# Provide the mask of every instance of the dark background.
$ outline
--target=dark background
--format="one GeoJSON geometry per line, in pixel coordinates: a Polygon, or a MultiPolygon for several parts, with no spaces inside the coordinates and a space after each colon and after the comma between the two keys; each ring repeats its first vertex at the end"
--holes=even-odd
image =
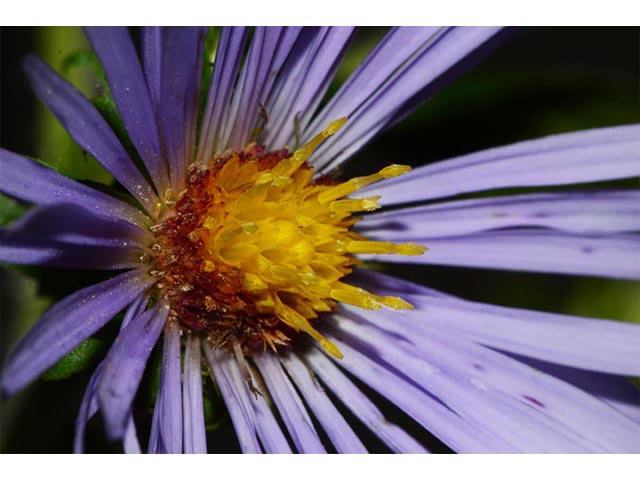
{"type": "MultiPolygon", "coordinates": [[[[347,168],[347,174],[368,173],[390,163],[408,163],[415,166],[467,152],[559,132],[635,122],[639,122],[639,30],[635,28],[522,28],[480,64],[423,106],[402,124],[384,134],[358,154],[347,168]]],[[[459,268],[392,266],[390,272],[470,299],[506,305],[638,322],[638,286],[630,282],[459,268]]],[[[2,403],[0,452],[68,452],[71,448],[74,420],[89,374],[84,372],[62,381],[39,381],[12,399],[2,403]]],[[[0,146],[9,150],[33,156],[50,154],[53,159],[64,154],[58,145],[44,145],[38,116],[43,114],[20,69],[20,61],[26,54],[44,51],[42,30],[31,28],[1,28],[0,33],[1,62],[0,73],[0,146]]],[[[84,272],[39,272],[37,284],[29,274],[10,267],[3,267],[1,307],[2,359],[6,350],[37,316],[33,311],[43,307],[39,303],[95,281],[95,275],[84,272]]],[[[237,447],[229,422],[222,417],[222,428],[210,431],[210,450],[234,451],[237,447]]],[[[354,64],[369,45],[384,33],[384,29],[365,28],[359,33],[353,49],[356,53],[344,62],[354,64]]],[[[108,445],[102,439],[101,426],[97,420],[90,425],[88,443],[92,451],[118,451],[118,445],[108,445]]],[[[416,433],[415,425],[392,406],[378,399],[389,417],[416,433]]],[[[58,59],[79,48],[72,46],[53,54],[58,59]]],[[[350,68],[346,65],[338,74],[343,78],[350,68]]],[[[374,451],[385,451],[379,443],[373,443],[374,451]]],[[[430,439],[426,439],[431,447],[440,448],[430,439]]],[[[627,186],[637,186],[637,182],[626,182],[627,186]]]]}

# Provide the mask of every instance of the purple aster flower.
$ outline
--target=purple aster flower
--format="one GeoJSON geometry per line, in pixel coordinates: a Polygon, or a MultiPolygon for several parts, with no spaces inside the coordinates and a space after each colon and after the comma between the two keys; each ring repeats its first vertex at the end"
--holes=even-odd
{"type": "Polygon", "coordinates": [[[131,409],[153,347],[162,343],[161,376],[147,448],[149,452],[206,453],[202,368],[207,367],[225,403],[243,452],[366,452],[365,446],[341,412],[347,410],[394,452],[426,452],[423,445],[397,425],[386,420],[363,385],[395,404],[423,428],[457,452],[640,452],[640,412],[637,389],[623,377],[640,375],[640,325],[501,307],[468,301],[359,266],[365,260],[473,267],[633,279],[640,278],[640,194],[636,189],[522,194],[425,203],[498,188],[560,186],[639,176],[640,126],[632,125],[562,134],[470,154],[414,169],[395,164],[369,176],[339,181],[331,174],[384,129],[392,126],[472,64],[505,35],[499,28],[392,28],[326,105],[321,102],[353,34],[353,28],[257,28],[222,28],[205,106],[198,117],[205,28],[143,28],[141,63],[126,28],[89,28],[85,31],[104,68],[110,90],[140,162],[136,163],[104,118],[83,95],[36,57],[26,58],[24,68],[35,91],[81,147],[97,159],[131,195],[127,202],[93,189],[19,155],[1,149],[2,192],[37,205],[13,225],[2,230],[1,260],[9,263],[115,271],[113,278],[76,292],[52,307],[17,345],[3,367],[2,390],[6,396],[17,392],[124,310],[118,338],[90,380],[77,417],[75,451],[82,451],[85,424],[100,411],[109,438],[122,440],[126,452],[141,452],[131,409]],[[357,218],[354,213],[376,211],[381,205],[399,207],[357,218]]]}

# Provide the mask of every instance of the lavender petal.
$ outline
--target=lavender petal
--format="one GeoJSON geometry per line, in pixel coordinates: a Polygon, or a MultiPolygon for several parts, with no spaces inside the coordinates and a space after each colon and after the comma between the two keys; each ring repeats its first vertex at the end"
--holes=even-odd
{"type": "Polygon", "coordinates": [[[574,184],[632,177],[640,175],[640,125],[628,125],[555,135],[482,151],[420,167],[402,176],[367,187],[360,192],[366,195],[381,195],[385,205],[407,202],[414,202],[485,190],[508,187],[526,187],[574,184]]]}
{"type": "Polygon", "coordinates": [[[54,204],[34,208],[24,215],[15,223],[9,227],[0,229],[0,261],[17,264],[27,264],[68,268],[121,269],[138,267],[142,244],[149,234],[125,221],[108,219],[96,216],[91,212],[73,204],[54,204]]]}
{"type": "Polygon", "coordinates": [[[368,55],[358,68],[353,72],[314,120],[311,128],[318,129],[336,119],[356,111],[373,93],[379,89],[392,74],[428,43],[430,39],[434,39],[441,28],[430,26],[428,27],[393,27],[368,55]]]}
{"type": "Polygon", "coordinates": [[[367,450],[326,394],[322,388],[312,376],[309,370],[296,356],[288,355],[280,359],[290,377],[299,390],[331,441],[338,453],[367,453],[367,450]]]}
{"type": "MultiPolygon", "coordinates": [[[[640,239],[634,234],[602,235],[581,235],[550,231],[530,229],[515,230],[487,232],[444,238],[420,238],[411,240],[430,248],[424,255],[415,257],[403,257],[396,255],[380,256],[362,255],[362,258],[398,263],[410,263],[443,265],[579,275],[585,275],[623,279],[640,279],[640,239]]],[[[387,238],[371,236],[382,240],[387,238]]],[[[404,241],[401,238],[394,241],[404,241]]]]}
{"type": "Polygon", "coordinates": [[[254,361],[263,377],[270,394],[296,447],[300,453],[326,453],[310,418],[301,400],[277,359],[274,355],[266,353],[254,357],[254,361]]]}
{"type": "Polygon", "coordinates": [[[141,39],[142,49],[142,63],[150,98],[152,102],[156,115],[159,111],[161,74],[161,66],[162,44],[161,39],[162,31],[162,27],[156,26],[150,26],[146,27],[142,27],[141,39]]]}
{"type": "MultiPolygon", "coordinates": [[[[408,58],[392,71],[386,72],[389,76],[371,92],[361,104],[354,108],[342,109],[342,101],[337,102],[330,115],[339,118],[346,115],[349,119],[343,130],[326,141],[318,148],[312,160],[314,167],[323,172],[336,167],[357,151],[385,127],[391,123],[409,107],[416,107],[416,102],[408,103],[418,94],[428,97],[458,76],[469,64],[474,63],[477,55],[485,51],[484,46],[491,43],[502,29],[494,27],[452,27],[439,29],[436,33],[432,33],[432,27],[426,27],[425,39],[408,58]]],[[[303,141],[307,140],[319,132],[323,127],[318,124],[314,124],[304,132],[303,141]]],[[[383,56],[380,62],[395,57],[395,49],[380,49],[373,53],[383,56]]],[[[323,118],[324,114],[320,111],[319,118],[323,118]]],[[[342,98],[348,106],[348,100],[342,98]]]]}
{"type": "Polygon", "coordinates": [[[161,414],[159,418],[159,437],[164,449],[165,453],[174,454],[183,452],[183,416],[181,374],[181,354],[180,331],[178,326],[171,323],[167,323],[164,330],[164,340],[163,361],[161,377],[161,382],[156,401],[156,407],[161,406],[161,414]]]}
{"type": "Polygon", "coordinates": [[[589,371],[541,361],[526,357],[510,355],[517,360],[538,370],[542,371],[573,385],[605,402],[640,424],[640,389],[627,378],[603,373],[589,371]]]}
{"type": "Polygon", "coordinates": [[[243,453],[261,453],[262,451],[256,435],[255,415],[249,399],[244,379],[234,358],[218,350],[213,350],[207,342],[203,342],[204,351],[211,371],[227,407],[243,453]]]}
{"type": "Polygon", "coordinates": [[[233,126],[224,139],[222,145],[231,148],[240,149],[251,141],[251,130],[255,128],[259,120],[258,111],[259,104],[264,104],[279,71],[288,55],[300,29],[296,27],[256,27],[248,54],[247,60],[238,80],[237,92],[233,99],[231,109],[231,115],[228,120],[233,126]]]}
{"type": "Polygon", "coordinates": [[[351,315],[348,320],[340,322],[340,329],[348,333],[346,337],[338,333],[341,338],[365,352],[371,352],[390,364],[402,366],[403,372],[424,388],[436,395],[458,414],[488,427],[507,424],[519,426],[513,430],[501,428],[494,432],[518,448],[528,451],[568,452],[575,451],[627,452],[640,450],[640,426],[599,400],[563,382],[486,348],[444,332],[432,330],[430,334],[417,337],[413,331],[400,330],[393,323],[377,317],[376,326],[369,320],[351,315]]]}
{"type": "Polygon", "coordinates": [[[162,154],[160,140],[155,119],[154,111],[149,92],[134,46],[126,27],[86,27],[84,30],[98,56],[105,71],[111,92],[130,138],[143,161],[158,192],[163,193],[169,186],[167,167],[162,154]]]}
{"type": "Polygon", "coordinates": [[[140,444],[138,439],[137,432],[132,414],[130,413],[128,417],[127,426],[125,432],[123,441],[123,445],[124,453],[129,454],[138,454],[142,453],[140,444]]]}
{"type": "Polygon", "coordinates": [[[312,355],[314,367],[313,371],[341,401],[356,416],[387,445],[396,453],[429,453],[416,440],[399,427],[386,419],[382,413],[331,361],[322,355],[312,355]]]}
{"type": "Polygon", "coordinates": [[[222,153],[221,138],[224,122],[230,107],[234,87],[240,66],[248,33],[247,27],[224,27],[221,32],[216,54],[211,83],[203,116],[198,151],[198,162],[205,163],[212,159],[215,153],[222,153]]]}
{"type": "MultiPolygon", "coordinates": [[[[73,453],[83,453],[84,449],[84,435],[87,423],[98,410],[97,387],[103,367],[103,361],[96,368],[88,384],[84,394],[75,424],[75,430],[73,448],[73,453]]],[[[144,295],[140,295],[128,308],[121,324],[120,330],[127,326],[134,317],[138,314],[143,303],[146,299],[144,295]]]]}
{"type": "Polygon", "coordinates": [[[99,216],[115,220],[124,220],[134,225],[143,227],[150,225],[150,220],[139,210],[122,201],[88,187],[54,171],[34,161],[0,148],[0,168],[2,172],[2,181],[0,185],[0,190],[9,195],[34,204],[47,205],[58,203],[74,204],[89,210],[99,216]]]}
{"type": "Polygon", "coordinates": [[[128,416],[148,359],[159,337],[167,318],[168,310],[165,306],[158,306],[140,314],[118,335],[105,360],[105,365],[98,388],[98,396],[100,408],[103,413],[108,436],[113,439],[122,439],[127,427],[128,416]]]}
{"type": "Polygon", "coordinates": [[[98,402],[95,394],[97,385],[103,366],[102,361],[93,373],[83,396],[75,423],[75,429],[73,445],[73,453],[84,453],[84,439],[86,427],[88,422],[98,410],[98,402]]]}
{"type": "Polygon", "coordinates": [[[169,171],[174,192],[180,192],[184,185],[187,167],[195,158],[195,140],[198,111],[199,88],[202,65],[202,51],[207,28],[201,27],[167,27],[162,29],[160,36],[160,76],[159,119],[161,131],[164,140],[169,161],[169,171]]]}
{"type": "Polygon", "coordinates": [[[310,121],[332,80],[353,36],[354,27],[305,27],[300,34],[269,95],[266,105],[269,120],[265,127],[263,143],[272,149],[278,149],[288,145],[295,145],[295,120],[297,116],[299,128],[303,129],[310,121]]]}
{"type": "MultiPolygon", "coordinates": [[[[470,453],[517,453],[518,449],[500,439],[493,433],[485,428],[471,423],[446,407],[439,401],[412,383],[398,372],[393,371],[366,355],[346,344],[336,340],[340,349],[345,356],[339,361],[339,365],[388,399],[418,422],[423,427],[434,434],[447,445],[456,451],[470,453]]],[[[305,359],[316,372],[322,372],[323,364],[319,358],[326,354],[315,348],[305,354],[305,359]]]]}
{"type": "MultiPolygon", "coordinates": [[[[640,365],[637,360],[640,354],[640,326],[630,323],[541,312],[483,304],[446,296],[417,295],[403,294],[404,298],[415,306],[415,310],[404,312],[400,315],[385,311],[379,314],[389,317],[392,322],[407,328],[413,328],[417,334],[429,335],[433,329],[449,332],[457,336],[498,349],[569,366],[614,374],[636,376],[640,374],[640,365]]],[[[354,312],[351,307],[345,307],[354,312]]]]}
{"type": "Polygon", "coordinates": [[[402,209],[369,215],[358,224],[358,230],[369,236],[381,236],[390,241],[399,238],[409,239],[446,237],[463,235],[500,228],[521,227],[543,227],[577,233],[603,233],[640,231],[640,192],[629,190],[598,191],[563,193],[543,193],[456,201],[402,209]]]}
{"type": "Polygon", "coordinates": [[[34,91],[58,119],[77,144],[97,159],[141,204],[148,212],[152,212],[159,199],[150,185],[129,157],[111,128],[90,102],[82,94],[47,65],[35,56],[27,56],[23,66],[34,91]]]}
{"type": "Polygon", "coordinates": [[[201,357],[200,342],[198,338],[188,333],[186,342],[184,364],[184,378],[183,397],[184,419],[184,452],[194,454],[203,454],[207,452],[204,411],[203,404],[202,378],[201,371],[201,357]]]}
{"type": "Polygon", "coordinates": [[[98,330],[154,282],[143,271],[129,271],[101,283],[80,290],[62,300],[44,313],[33,328],[15,346],[5,363],[2,378],[2,392],[6,395],[12,395],[34,379],[79,344],[98,330]]]}

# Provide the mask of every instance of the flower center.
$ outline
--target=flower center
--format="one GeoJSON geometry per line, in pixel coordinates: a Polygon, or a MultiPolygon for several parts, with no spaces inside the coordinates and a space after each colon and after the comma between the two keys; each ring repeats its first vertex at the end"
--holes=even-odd
{"type": "Polygon", "coordinates": [[[176,204],[174,213],[156,228],[157,237],[152,249],[155,253],[155,274],[162,277],[159,285],[172,307],[171,311],[183,328],[205,335],[216,346],[239,344],[244,353],[255,353],[270,348],[275,351],[289,347],[297,332],[306,332],[332,354],[341,358],[339,350],[313,327],[320,313],[333,310],[339,301],[367,309],[378,309],[384,305],[395,309],[412,308],[410,304],[396,297],[378,296],[341,281],[359,262],[354,254],[363,253],[417,255],[424,253],[425,248],[415,244],[398,244],[368,240],[351,229],[358,220],[353,213],[379,209],[378,198],[355,199],[347,197],[370,183],[405,173],[410,167],[392,165],[375,174],[335,184],[324,179],[313,180],[314,171],[306,162],[316,146],[343,125],[344,119],[334,122],[308,144],[291,154],[284,150],[269,152],[253,143],[239,152],[227,152],[215,158],[206,166],[192,167],[187,187],[176,204]]]}

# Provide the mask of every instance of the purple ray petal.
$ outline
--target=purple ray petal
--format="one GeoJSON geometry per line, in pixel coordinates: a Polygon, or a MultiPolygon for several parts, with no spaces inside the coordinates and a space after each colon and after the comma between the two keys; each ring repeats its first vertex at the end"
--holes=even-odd
{"type": "Polygon", "coordinates": [[[501,428],[495,432],[517,447],[529,451],[599,451],[624,452],[640,450],[640,427],[612,408],[590,395],[548,375],[535,370],[494,351],[433,328],[430,335],[415,336],[414,330],[399,329],[396,324],[374,314],[370,318],[377,318],[378,327],[361,317],[351,316],[340,323],[340,329],[353,336],[346,340],[394,365],[401,365],[403,372],[423,387],[436,395],[451,408],[472,421],[492,425],[518,425],[515,431],[501,428]]]}
{"type": "Polygon", "coordinates": [[[150,354],[158,339],[167,318],[168,308],[161,305],[140,314],[118,335],[105,360],[105,365],[98,388],[99,405],[103,413],[108,436],[113,439],[119,439],[123,437],[126,429],[132,402],[135,396],[150,354]]]}
{"type": "MultiPolygon", "coordinates": [[[[376,260],[388,262],[430,264],[499,269],[522,271],[596,276],[623,279],[640,279],[640,240],[637,235],[627,234],[601,236],[568,234],[553,231],[521,229],[517,230],[486,232],[447,238],[421,238],[412,240],[429,248],[425,255],[408,257],[395,255],[375,256],[376,260]]],[[[370,254],[362,257],[371,259],[370,254]]]]}
{"type": "Polygon", "coordinates": [[[129,271],[101,283],[80,290],[62,300],[43,314],[33,328],[19,341],[5,362],[2,378],[2,392],[6,395],[12,395],[34,379],[79,344],[98,330],[154,282],[144,271],[129,271]]]}
{"type": "Polygon", "coordinates": [[[162,407],[161,402],[157,401],[155,405],[152,417],[152,421],[147,449],[147,453],[152,454],[162,454],[166,453],[162,444],[159,433],[160,425],[160,419],[162,415],[162,407]]]}
{"type": "Polygon", "coordinates": [[[374,334],[373,338],[365,340],[359,336],[354,337],[340,333],[331,340],[337,340],[339,348],[347,345],[367,356],[389,365],[400,367],[402,374],[415,383],[426,392],[435,396],[451,410],[469,422],[490,431],[513,449],[523,452],[537,453],[599,451],[595,446],[580,444],[575,435],[566,435],[559,426],[535,416],[535,412],[527,412],[526,407],[499,393],[489,392],[486,384],[479,381],[475,383],[453,374],[427,361],[416,351],[411,353],[404,351],[398,339],[389,337],[390,344],[383,347],[374,334]],[[517,430],[504,429],[503,425],[517,425],[517,430]]]}
{"type": "Polygon", "coordinates": [[[366,453],[368,451],[331,401],[323,389],[312,376],[311,372],[295,355],[289,355],[281,358],[282,363],[294,383],[299,390],[331,441],[338,453],[366,453]]]}
{"type": "Polygon", "coordinates": [[[160,53],[160,76],[159,119],[162,133],[166,146],[172,185],[174,192],[179,192],[184,184],[187,166],[194,160],[195,150],[195,140],[202,61],[202,52],[206,31],[206,27],[167,27],[162,30],[160,37],[161,48],[160,53]]]}
{"type": "Polygon", "coordinates": [[[75,423],[75,431],[73,445],[73,453],[84,453],[84,438],[86,426],[88,422],[98,410],[98,402],[95,394],[98,381],[104,364],[101,362],[93,373],[83,396],[77,417],[75,423]]]}
{"type": "MultiPolygon", "coordinates": [[[[83,453],[84,449],[84,435],[87,423],[98,410],[98,402],[96,392],[101,373],[104,366],[102,361],[96,368],[88,384],[84,394],[75,424],[74,444],[73,449],[74,453],[83,453]]],[[[139,313],[140,309],[147,300],[144,295],[140,295],[128,308],[120,327],[120,331],[139,313]]],[[[130,446],[134,449],[134,444],[130,446]]]]}
{"type": "Polygon", "coordinates": [[[226,117],[224,121],[226,125],[220,140],[219,148],[224,149],[229,148],[240,149],[250,142],[251,131],[256,125],[259,119],[258,109],[260,104],[264,104],[276,76],[288,54],[299,32],[299,27],[256,27],[251,42],[245,63],[240,74],[233,98],[226,117]]]}
{"type": "Polygon", "coordinates": [[[109,125],[91,103],[74,87],[38,58],[34,56],[27,56],[23,63],[24,69],[35,93],[52,112],[78,145],[95,157],[149,212],[153,211],[155,205],[158,201],[156,194],[130,158],[109,125]]]}
{"type": "MultiPolygon", "coordinates": [[[[257,433],[265,453],[288,454],[293,452],[286,437],[281,427],[275,417],[271,409],[273,402],[262,396],[269,392],[261,391],[262,395],[257,395],[249,391],[245,384],[245,391],[246,395],[253,407],[255,418],[255,424],[257,433]]],[[[254,386],[263,384],[256,373],[250,367],[249,372],[254,386]]]]}
{"type": "Polygon", "coordinates": [[[526,357],[509,355],[538,370],[548,373],[569,383],[609,404],[636,422],[640,425],[640,389],[628,379],[623,377],[588,371],[540,361],[526,357]]]}
{"type": "Polygon", "coordinates": [[[70,268],[119,269],[136,268],[140,263],[139,258],[142,254],[141,248],[146,232],[125,221],[108,219],[96,216],[89,211],[74,204],[55,204],[38,207],[31,210],[8,228],[0,228],[0,261],[17,264],[26,264],[70,268]]]}
{"type": "Polygon", "coordinates": [[[416,440],[396,425],[387,420],[377,407],[326,357],[316,354],[314,358],[316,368],[312,370],[341,401],[344,405],[387,445],[396,453],[428,453],[416,440]]]}
{"type": "MultiPolygon", "coordinates": [[[[640,375],[640,325],[630,323],[541,312],[483,304],[445,296],[408,295],[404,293],[403,298],[415,306],[415,310],[395,314],[384,311],[380,315],[389,316],[393,321],[428,336],[432,328],[445,331],[491,347],[552,362],[596,371],[635,376],[640,375]]],[[[351,311],[355,310],[346,306],[351,311]]]]}
{"type": "Polygon", "coordinates": [[[388,80],[391,75],[412,57],[437,37],[440,27],[393,27],[368,55],[362,63],[349,77],[318,115],[314,119],[310,129],[321,129],[332,121],[343,116],[348,116],[355,111],[388,80]]]}
{"type": "Polygon", "coordinates": [[[266,353],[254,357],[254,361],[260,370],[270,394],[297,449],[301,453],[326,453],[310,418],[300,398],[285,373],[276,356],[266,353]]]}
{"type": "Polygon", "coordinates": [[[544,186],[582,183],[640,176],[640,125],[618,126],[550,136],[474,153],[417,168],[407,174],[363,189],[361,193],[368,195],[381,195],[384,205],[420,201],[497,188],[544,186]]]}
{"type": "Polygon", "coordinates": [[[137,432],[132,414],[129,414],[126,428],[125,433],[123,440],[123,445],[124,453],[129,454],[138,454],[142,453],[140,445],[137,434],[137,432]]]}
{"type": "Polygon", "coordinates": [[[307,125],[328,87],[347,49],[354,32],[354,27],[305,27],[301,33],[270,94],[266,106],[269,119],[265,128],[264,143],[272,149],[282,148],[286,145],[292,145],[295,140],[295,119],[298,115],[298,123],[301,129],[307,125]]]}
{"type": "Polygon", "coordinates": [[[207,342],[203,342],[204,351],[213,376],[226,405],[237,435],[239,443],[243,453],[261,453],[262,451],[256,435],[255,415],[249,399],[244,379],[234,358],[219,350],[213,350],[207,342]]]}
{"type": "Polygon", "coordinates": [[[142,62],[149,93],[155,112],[158,113],[159,109],[159,105],[161,76],[161,66],[162,44],[161,39],[162,31],[162,27],[154,26],[142,27],[141,39],[142,47],[142,62]]]}
{"type": "Polygon", "coordinates": [[[158,192],[163,193],[169,185],[167,166],[162,155],[161,146],[150,95],[133,43],[126,27],[86,27],[84,30],[98,56],[105,71],[111,92],[130,138],[143,161],[158,192]]]}
{"type": "Polygon", "coordinates": [[[578,233],[625,232],[640,231],[640,192],[629,190],[615,191],[535,194],[464,200],[396,210],[367,216],[357,227],[366,235],[382,236],[391,241],[395,238],[429,238],[454,236],[507,227],[545,227],[578,233]]]}
{"type": "Polygon", "coordinates": [[[0,191],[25,201],[41,205],[50,205],[56,203],[66,203],[78,205],[102,217],[117,220],[124,220],[139,226],[149,226],[150,220],[142,212],[126,203],[86,186],[60,174],[36,162],[6,150],[0,149],[0,169],[2,173],[2,182],[0,182],[0,191]]]}
{"type": "Polygon", "coordinates": [[[156,408],[160,409],[161,415],[154,415],[154,419],[158,424],[157,430],[158,440],[162,445],[163,453],[175,454],[183,452],[183,416],[181,373],[181,355],[180,332],[179,327],[171,323],[167,323],[164,330],[164,341],[163,360],[161,376],[161,381],[156,400],[156,408]]]}
{"type": "Polygon", "coordinates": [[[212,159],[215,153],[221,153],[220,137],[222,134],[224,119],[230,106],[233,90],[240,66],[249,30],[245,27],[224,27],[221,32],[214,63],[211,83],[203,116],[198,151],[198,162],[205,163],[212,159]]]}
{"type": "MultiPolygon", "coordinates": [[[[517,453],[517,449],[498,438],[491,432],[462,418],[397,372],[392,371],[368,356],[346,344],[339,342],[339,348],[345,356],[339,361],[333,361],[396,405],[455,451],[470,453],[517,453]]],[[[326,355],[317,348],[305,353],[305,359],[315,372],[322,372],[323,362],[319,359],[326,355]]]]}
{"type": "MultiPolygon", "coordinates": [[[[453,80],[468,66],[475,61],[476,55],[485,51],[482,47],[499,34],[501,29],[494,27],[452,27],[439,29],[434,35],[432,27],[426,27],[422,43],[418,45],[414,52],[393,70],[383,72],[389,75],[382,84],[375,82],[371,84],[365,100],[357,105],[350,105],[347,98],[343,99],[349,108],[342,108],[342,102],[338,101],[327,115],[338,118],[346,115],[349,119],[343,130],[326,141],[317,151],[312,160],[314,166],[323,171],[337,166],[352,155],[399,115],[409,100],[429,87],[425,98],[434,94],[437,90],[453,80]]],[[[375,51],[376,56],[382,54],[382,59],[369,60],[370,64],[386,63],[386,58],[391,58],[390,64],[397,60],[395,48],[382,48],[375,51]]],[[[315,123],[303,134],[306,141],[324,127],[315,123]]],[[[416,107],[418,103],[412,103],[409,107],[416,107]]],[[[324,118],[322,111],[318,118],[324,118]]],[[[364,69],[372,68],[365,65],[364,69]]]]}
{"type": "Polygon", "coordinates": [[[203,406],[203,400],[201,366],[201,355],[199,339],[188,333],[186,342],[184,364],[184,385],[183,392],[184,396],[183,400],[184,414],[184,452],[196,454],[201,453],[207,453],[204,411],[203,406]]]}

